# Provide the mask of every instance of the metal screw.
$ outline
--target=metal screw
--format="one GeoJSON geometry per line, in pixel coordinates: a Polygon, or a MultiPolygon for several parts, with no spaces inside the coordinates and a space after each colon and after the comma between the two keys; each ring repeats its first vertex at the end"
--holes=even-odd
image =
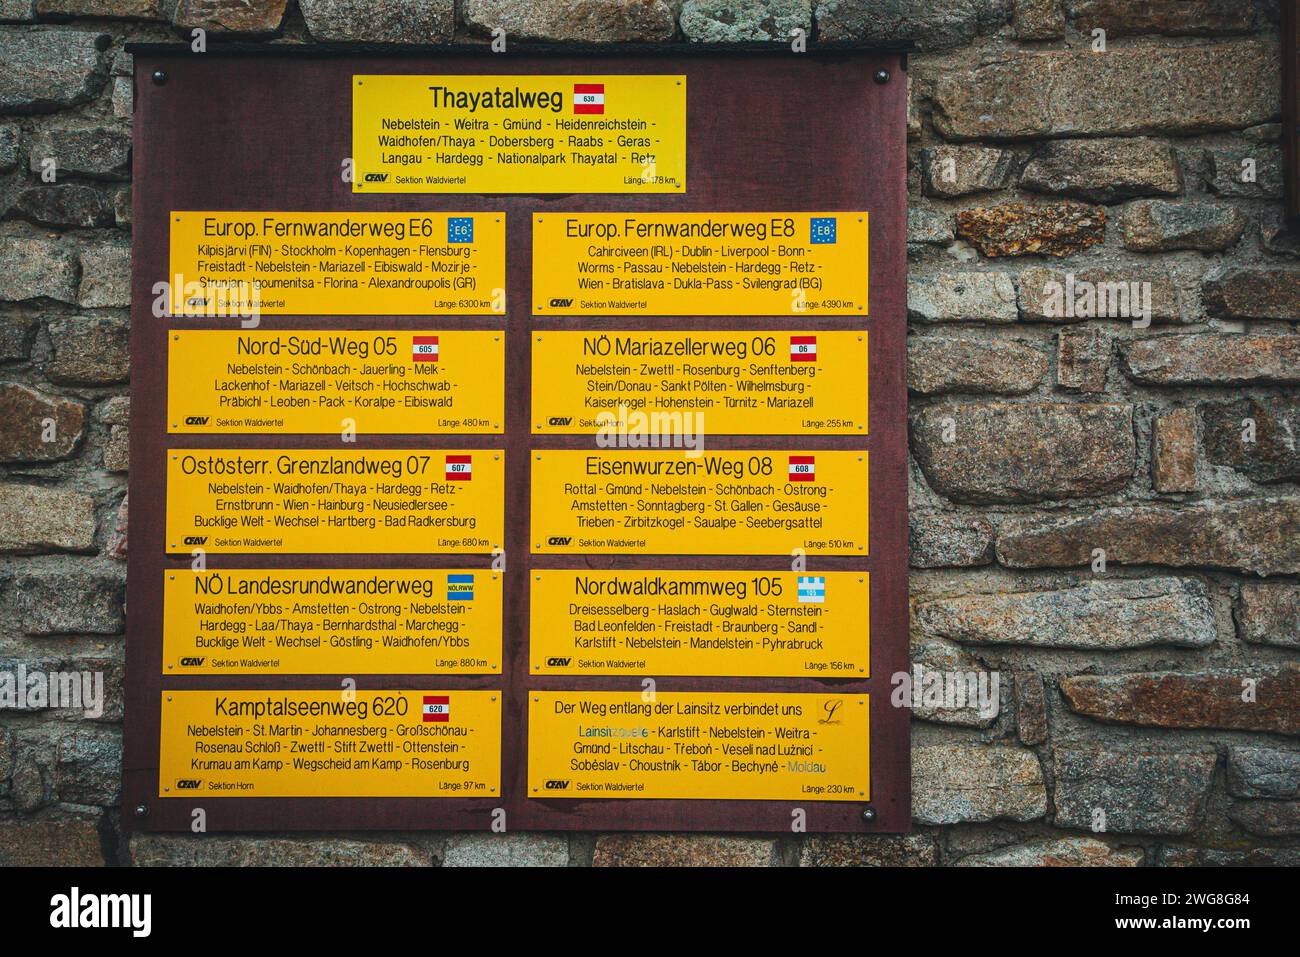
{"type": "Polygon", "coordinates": [[[155,85],[162,85],[166,83],[168,79],[167,73],[161,69],[156,69],[152,74],[152,79],[155,85]]]}
{"type": "Polygon", "coordinates": [[[876,818],[876,813],[874,809],[870,808],[865,808],[862,812],[863,819],[870,822],[876,818]]]}
{"type": "Polygon", "coordinates": [[[148,807],[144,804],[140,804],[135,807],[135,813],[137,817],[145,817],[148,813],[148,807]]]}
{"type": "Polygon", "coordinates": [[[889,70],[883,68],[876,71],[874,75],[875,82],[882,85],[888,83],[891,77],[889,70]]]}

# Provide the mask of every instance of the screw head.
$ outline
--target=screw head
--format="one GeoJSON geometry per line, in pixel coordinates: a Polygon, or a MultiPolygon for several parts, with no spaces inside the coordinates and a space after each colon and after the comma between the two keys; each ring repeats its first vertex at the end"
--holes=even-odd
{"type": "Polygon", "coordinates": [[[134,812],[137,817],[145,817],[148,813],[148,807],[144,804],[140,804],[135,807],[134,812]]]}
{"type": "Polygon", "coordinates": [[[870,822],[876,818],[876,811],[872,808],[865,808],[862,812],[863,819],[870,822]]]}
{"type": "Polygon", "coordinates": [[[168,76],[164,70],[160,69],[156,69],[152,74],[152,82],[157,85],[162,85],[167,82],[168,76]]]}
{"type": "Polygon", "coordinates": [[[888,83],[891,77],[890,71],[886,69],[882,68],[876,71],[874,75],[874,81],[878,84],[882,85],[888,83]]]}

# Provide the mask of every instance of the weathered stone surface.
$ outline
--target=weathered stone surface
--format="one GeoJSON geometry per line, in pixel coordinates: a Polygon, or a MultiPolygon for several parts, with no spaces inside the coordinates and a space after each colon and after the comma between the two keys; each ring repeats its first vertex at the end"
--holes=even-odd
{"type": "Polygon", "coordinates": [[[488,867],[497,866],[520,867],[564,867],[569,861],[568,839],[563,836],[528,833],[508,833],[504,834],[456,834],[448,837],[443,860],[443,867],[488,867]]]}
{"type": "Polygon", "coordinates": [[[1231,794],[1238,797],[1292,800],[1300,798],[1300,752],[1258,747],[1231,747],[1228,752],[1227,773],[1228,789],[1231,794]]]}
{"type": "Polygon", "coordinates": [[[935,146],[920,152],[923,180],[923,188],[926,195],[950,198],[1005,188],[1011,180],[1014,164],[1014,154],[1001,149],[975,146],[935,146]]]}
{"type": "Polygon", "coordinates": [[[1102,57],[1086,49],[1017,53],[971,69],[940,73],[935,84],[933,120],[939,132],[948,140],[1015,139],[1076,135],[1186,134],[1248,127],[1274,118],[1279,110],[1279,61],[1275,43],[1245,40],[1196,46],[1168,47],[1146,44],[1112,48],[1102,57]]]}
{"type": "Polygon", "coordinates": [[[0,484],[0,553],[30,553],[56,551],[90,551],[94,544],[95,522],[93,500],[87,494],[63,488],[12,484],[0,484]]]}
{"type": "Polygon", "coordinates": [[[1044,743],[1048,736],[1048,726],[1045,685],[1042,676],[1034,672],[1016,672],[1013,679],[1013,688],[1018,738],[1023,745],[1031,746],[1044,743]]]}
{"type": "Polygon", "coordinates": [[[118,635],[124,632],[124,580],[120,573],[60,569],[56,571],[45,571],[7,575],[0,579],[0,605],[7,624],[19,633],[34,636],[69,635],[118,635]]]}
{"type": "Polygon", "coordinates": [[[39,322],[34,317],[23,315],[2,315],[0,319],[0,361],[26,360],[30,357],[32,346],[39,328],[39,322]]]}
{"type": "Polygon", "coordinates": [[[1200,406],[1204,432],[1204,441],[1207,458],[1214,464],[1232,467],[1259,483],[1300,480],[1300,397],[1282,395],[1243,399],[1226,403],[1205,403],[1200,406]],[[1254,423],[1253,441],[1243,441],[1246,419],[1254,423]]]}
{"type": "Polygon", "coordinates": [[[1234,319],[1267,319],[1300,320],[1300,270],[1227,266],[1208,274],[1204,281],[1202,291],[1207,311],[1212,315],[1234,319]]]}
{"type": "Polygon", "coordinates": [[[36,20],[35,0],[0,0],[0,21],[5,23],[14,22],[30,23],[36,20]]]}
{"type": "Polygon", "coordinates": [[[107,64],[104,53],[112,40],[107,34],[73,29],[37,29],[33,30],[10,30],[0,33],[0,60],[5,66],[0,72],[0,114],[23,114],[51,112],[86,101],[96,94],[107,78],[107,64]]]}
{"type": "Polygon", "coordinates": [[[979,504],[1026,502],[1104,494],[1122,487],[1133,475],[1136,445],[1132,424],[1132,406],[1118,404],[972,403],[931,406],[911,415],[911,446],[916,460],[931,487],[952,500],[979,504]],[[950,422],[952,442],[943,441],[950,422]]]}
{"type": "Polygon", "coordinates": [[[1300,867],[1300,848],[1272,847],[1258,847],[1245,850],[1218,848],[1195,848],[1164,846],[1159,850],[1159,865],[1167,867],[1216,867],[1220,866],[1241,867],[1300,867]]]}
{"type": "Polygon", "coordinates": [[[1211,191],[1225,197],[1235,198],[1276,199],[1283,197],[1284,179],[1281,149],[1276,146],[1259,144],[1249,148],[1209,150],[1208,157],[1210,166],[1208,187],[1211,191]]]}
{"type": "Polygon", "coordinates": [[[683,33],[689,40],[703,42],[728,42],[774,40],[789,41],[794,30],[801,29],[807,34],[811,33],[812,15],[811,6],[803,0],[692,0],[686,0],[681,9],[679,20],[683,33]]]}
{"type": "Polygon", "coordinates": [[[102,867],[105,863],[98,826],[98,815],[49,812],[34,817],[0,818],[0,865],[8,867],[102,867]]]}
{"type": "Polygon", "coordinates": [[[36,9],[41,16],[92,17],[139,20],[170,20],[170,7],[175,5],[167,0],[36,0],[36,9]]]}
{"type": "Polygon", "coordinates": [[[132,192],[130,186],[119,189],[115,195],[114,204],[114,211],[115,221],[118,226],[129,228],[132,222],[132,192]]]}
{"type": "Polygon", "coordinates": [[[19,154],[22,134],[18,126],[10,124],[0,125],[0,173],[7,173],[14,169],[20,161],[19,154]]]}
{"type": "Polygon", "coordinates": [[[1223,251],[1235,245],[1242,237],[1247,221],[1245,214],[1235,207],[1205,203],[1176,203],[1157,201],[1143,201],[1130,204],[1124,210],[1122,225],[1126,249],[1143,252],[1162,252],[1178,250],[1196,250],[1206,252],[1223,251]]]}
{"type": "Polygon", "coordinates": [[[1009,567],[1065,567],[1091,564],[1093,548],[1104,548],[1108,564],[1151,564],[1178,567],[1207,566],[1267,575],[1300,573],[1300,498],[1243,501],[1206,502],[1177,506],[1162,504],[1116,507],[1057,517],[1009,517],[1000,522],[996,543],[998,560],[1009,567]]]}
{"type": "Polygon", "coordinates": [[[1116,847],[1096,839],[1078,837],[1011,847],[961,858],[957,866],[1068,867],[1142,867],[1145,852],[1139,847],[1116,847]]]}
{"type": "Polygon", "coordinates": [[[1105,392],[1107,375],[1110,367],[1112,351],[1111,337],[1099,330],[1088,329],[1080,331],[1061,331],[1057,336],[1057,382],[1060,388],[1092,393],[1105,392]]]}
{"type": "Polygon", "coordinates": [[[1065,19],[1060,0],[1015,0],[1013,19],[1014,34],[1021,40],[1048,40],[1063,37],[1065,30],[1065,19]]]}
{"type": "Polygon", "coordinates": [[[125,307],[130,305],[130,283],[131,249],[129,243],[94,243],[83,247],[80,254],[81,278],[77,298],[78,304],[84,307],[125,307]]]}
{"type": "Polygon", "coordinates": [[[78,277],[77,262],[72,253],[59,243],[46,240],[21,237],[0,238],[0,259],[5,265],[0,271],[0,300],[19,301],[41,298],[48,298],[75,303],[78,277]]]}
{"type": "Polygon", "coordinates": [[[1017,395],[1032,391],[1042,380],[1048,369],[1047,356],[1030,346],[1006,340],[965,339],[934,336],[913,336],[908,339],[908,388],[914,392],[925,395],[965,392],[1017,395]]]}
{"type": "Polygon", "coordinates": [[[993,725],[1002,709],[1005,695],[1001,677],[983,667],[955,643],[922,639],[913,641],[911,651],[910,685],[906,686],[895,683],[891,692],[891,704],[897,707],[911,706],[912,719],[959,727],[988,728],[993,725]]]}
{"type": "Polygon", "coordinates": [[[47,129],[34,136],[29,147],[29,167],[33,173],[41,173],[44,168],[43,161],[53,158],[58,176],[70,174],[111,181],[124,181],[130,178],[130,160],[132,141],[130,129],[119,126],[88,126],[47,129]]]}
{"type": "Polygon", "coordinates": [[[1166,270],[1158,268],[1133,268],[1125,263],[1112,266],[1094,266],[1077,272],[1036,266],[1023,270],[1019,276],[1019,309],[1024,320],[1067,323],[1106,318],[1127,320],[1176,321],[1180,316],[1178,291],[1166,270]]]}
{"type": "Polygon", "coordinates": [[[1110,203],[1139,196],[1167,196],[1181,194],[1183,187],[1181,171],[1173,151],[1168,145],[1144,138],[1066,140],[1050,143],[1039,150],[1025,167],[1020,179],[1020,186],[1033,191],[1071,197],[1097,203],[1110,203]]]}
{"type": "Polygon", "coordinates": [[[131,862],[137,866],[280,867],[352,866],[426,866],[431,862],[428,854],[408,844],[337,837],[295,839],[244,835],[232,838],[134,834],[130,841],[131,862]]]}
{"type": "Polygon", "coordinates": [[[100,315],[62,317],[48,322],[53,355],[45,370],[51,381],[70,384],[103,385],[127,381],[129,374],[129,321],[124,318],[100,315]]]}
{"type": "Polygon", "coordinates": [[[820,40],[863,40],[881,42],[913,39],[921,50],[949,49],[969,43],[979,32],[982,13],[987,22],[992,11],[982,10],[978,0],[815,0],[814,9],[820,40]]]}
{"type": "Polygon", "coordinates": [[[54,790],[62,803],[109,807],[119,804],[122,766],[122,734],[117,728],[104,728],[81,724],[58,739],[55,759],[54,790]]]}
{"type": "Polygon", "coordinates": [[[112,225],[114,221],[113,207],[108,197],[100,190],[80,184],[30,186],[18,195],[10,212],[38,224],[72,228],[89,228],[112,225]]]}
{"type": "Polygon", "coordinates": [[[939,274],[908,276],[908,314],[910,319],[927,322],[962,321],[997,322],[1011,322],[1017,320],[1017,312],[1015,288],[1008,274],[997,272],[947,272],[939,274]]]}
{"type": "Polygon", "coordinates": [[[1252,834],[1265,837],[1282,837],[1300,834],[1300,801],[1251,801],[1235,803],[1228,810],[1228,817],[1243,829],[1252,834]]]}
{"type": "Polygon", "coordinates": [[[593,865],[599,867],[680,867],[684,866],[731,867],[767,866],[773,863],[775,845],[771,839],[693,834],[611,834],[598,837],[594,850],[593,865]]]}
{"type": "Polygon", "coordinates": [[[1041,818],[1046,814],[1047,798],[1041,767],[1034,752],[1020,747],[952,744],[913,746],[912,771],[913,817],[917,823],[938,825],[1002,819],[1025,821],[1041,818]]]}
{"type": "Polygon", "coordinates": [[[120,119],[128,119],[133,115],[134,105],[134,96],[133,81],[128,77],[117,77],[113,79],[111,100],[114,117],[120,119]]]}
{"type": "Polygon", "coordinates": [[[105,470],[113,472],[124,472],[128,470],[129,464],[129,430],[127,426],[113,426],[104,450],[103,463],[105,470]]]}
{"type": "Polygon", "coordinates": [[[912,511],[909,515],[909,562],[913,568],[965,567],[991,564],[993,557],[993,531],[991,523],[981,516],[912,511]]]}
{"type": "Polygon", "coordinates": [[[16,383],[0,382],[0,420],[6,424],[0,435],[0,462],[39,462],[54,461],[68,457],[77,449],[84,434],[85,422],[85,408],[81,403],[58,396],[47,395],[16,383]]]}
{"type": "Polygon", "coordinates": [[[957,214],[957,235],[971,243],[985,256],[996,257],[1038,254],[1062,257],[1105,241],[1106,209],[1072,202],[1044,204],[1007,203],[997,206],[963,210],[957,214]]]}
{"type": "Polygon", "coordinates": [[[1153,418],[1152,435],[1151,468],[1153,488],[1161,493],[1188,493],[1197,489],[1197,442],[1196,415],[1193,409],[1185,407],[1168,410],[1153,418]]]}
{"type": "Polygon", "coordinates": [[[108,557],[118,560],[125,560],[128,553],[128,540],[129,496],[124,496],[117,509],[113,524],[113,528],[104,552],[108,557]]]}
{"type": "Polygon", "coordinates": [[[504,29],[508,36],[521,39],[597,41],[660,41],[670,39],[675,31],[674,8],[664,0],[537,0],[525,4],[515,0],[465,0],[460,10],[465,25],[476,32],[487,33],[498,27],[504,29]]]}
{"type": "Polygon", "coordinates": [[[1204,583],[1191,579],[1155,578],[1138,580],[1094,581],[1080,586],[1047,591],[992,594],[971,594],[920,601],[915,606],[915,622],[922,635],[968,644],[1005,644],[1036,647],[1109,650],[1165,645],[1200,648],[1214,643],[1216,635],[1213,607],[1204,583]]]}
{"type": "Polygon", "coordinates": [[[1263,383],[1300,383],[1300,335],[1198,333],[1186,335],[1166,335],[1145,337],[1129,341],[1121,346],[1121,354],[1128,375],[1137,381],[1159,385],[1237,385],[1263,383]]]}
{"type": "Polygon", "coordinates": [[[1239,605],[1236,614],[1239,636],[1246,642],[1300,648],[1300,585],[1284,582],[1273,583],[1247,583],[1242,585],[1239,605]]]}
{"type": "Polygon", "coordinates": [[[186,31],[196,28],[200,28],[212,33],[225,33],[245,35],[266,35],[280,30],[288,0],[179,0],[173,18],[174,25],[186,31]]]}
{"type": "Polygon", "coordinates": [[[1193,832],[1201,815],[1217,761],[1217,753],[1145,753],[1128,751],[1058,749],[1054,752],[1055,790],[1055,823],[1061,827],[1092,829],[1099,813],[1104,814],[1104,831],[1111,833],[1183,834],[1193,832]]]}
{"type": "Polygon", "coordinates": [[[955,229],[952,216],[947,213],[932,210],[908,207],[908,226],[907,239],[909,246],[914,244],[931,245],[948,245],[955,239],[955,229]]]}
{"type": "Polygon", "coordinates": [[[1104,722],[1162,728],[1248,730],[1300,735],[1300,668],[1292,666],[1279,669],[1250,669],[1238,673],[1220,672],[1198,674],[1156,673],[1069,677],[1061,680],[1061,691],[1072,711],[1104,722]],[[1252,690],[1256,700],[1244,701],[1245,690],[1252,690]]]}
{"type": "Polygon", "coordinates": [[[114,396],[103,401],[96,409],[96,417],[103,423],[116,425],[124,425],[129,423],[130,401],[128,396],[114,396]]]}
{"type": "Polygon", "coordinates": [[[844,835],[809,837],[800,848],[799,865],[807,867],[879,866],[886,867],[918,867],[935,866],[938,862],[938,850],[934,837],[924,833],[912,833],[903,835],[844,835]]]}
{"type": "Polygon", "coordinates": [[[312,38],[319,41],[383,42],[396,43],[430,43],[450,39],[455,29],[455,0],[298,0],[312,38]]]}
{"type": "Polygon", "coordinates": [[[1232,0],[1145,0],[1135,3],[1124,0],[1067,0],[1069,15],[1080,31],[1089,33],[1098,27],[1115,37],[1149,33],[1208,36],[1251,32],[1253,11],[1251,4],[1232,0]]]}

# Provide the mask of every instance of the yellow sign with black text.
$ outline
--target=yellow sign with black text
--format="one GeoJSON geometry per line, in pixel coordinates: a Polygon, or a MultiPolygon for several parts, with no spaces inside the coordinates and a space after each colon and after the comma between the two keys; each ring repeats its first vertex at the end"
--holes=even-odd
{"type": "Polygon", "coordinates": [[[167,452],[166,536],[167,552],[188,554],[197,548],[214,553],[374,554],[491,553],[503,542],[504,453],[499,450],[359,450],[175,449],[167,452]]]}
{"type": "Polygon", "coordinates": [[[190,691],[168,690],[162,693],[159,796],[188,798],[263,797],[347,797],[494,798],[500,795],[501,729],[500,691],[190,691]]]}
{"type": "Polygon", "coordinates": [[[529,693],[528,760],[528,791],[530,798],[573,798],[869,801],[869,711],[867,694],[664,692],[653,694],[615,692],[533,691],[529,693]]]}
{"type": "Polygon", "coordinates": [[[866,316],[868,311],[868,214],[864,212],[637,212],[557,213],[533,213],[532,306],[535,315],[650,316],[866,316]]]}
{"type": "Polygon", "coordinates": [[[250,319],[262,315],[504,315],[505,309],[505,213],[379,212],[174,211],[171,215],[169,292],[162,300],[173,316],[250,319]]]}
{"type": "Polygon", "coordinates": [[[164,580],[163,673],[167,675],[239,674],[465,674],[501,672],[502,641],[502,584],[499,572],[483,569],[236,569],[197,571],[178,569],[166,571],[164,580]]]}
{"type": "Polygon", "coordinates": [[[168,335],[168,431],[174,433],[347,434],[501,433],[504,410],[504,335],[493,331],[452,331],[440,330],[363,332],[353,331],[175,330],[168,335]]]}
{"type": "Polygon", "coordinates": [[[531,538],[534,554],[631,554],[790,555],[796,548],[810,554],[866,555],[868,546],[868,456],[865,451],[673,450],[618,449],[533,451],[531,466],[531,538]]]}
{"type": "Polygon", "coordinates": [[[833,434],[866,434],[868,406],[868,332],[819,330],[790,332],[649,331],[550,331],[534,333],[532,348],[532,394],[534,434],[576,434],[624,430],[665,434],[683,432],[688,424],[698,434],[746,435],[833,434]]]}
{"type": "Polygon", "coordinates": [[[467,75],[354,75],[352,85],[353,193],[612,193],[645,194],[683,193],[686,185],[686,77],[682,75],[467,75]]]}
{"type": "Polygon", "coordinates": [[[869,578],[866,572],[836,571],[816,572],[634,570],[616,571],[534,569],[530,576],[530,658],[532,674],[599,675],[752,676],[865,678],[869,667],[869,578]]]}

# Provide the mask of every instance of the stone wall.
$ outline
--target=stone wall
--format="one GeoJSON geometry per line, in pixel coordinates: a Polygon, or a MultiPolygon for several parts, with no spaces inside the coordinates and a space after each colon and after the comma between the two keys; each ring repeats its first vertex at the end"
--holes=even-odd
{"type": "Polygon", "coordinates": [[[1263,0],[687,0],[143,0],[0,0],[0,669],[103,671],[109,704],[97,719],[63,711],[0,711],[0,863],[724,864],[1300,863],[1300,242],[1281,228],[1277,4],[1263,0]],[[914,713],[914,833],[903,837],[401,834],[123,838],[118,826],[127,452],[131,78],[124,42],[184,38],[197,26],[215,43],[231,34],[296,41],[482,42],[498,26],[512,39],[694,41],[785,38],[799,28],[815,40],[912,38],[909,195],[913,656],[927,668],[998,673],[1002,708],[995,717],[929,704],[914,713]],[[1098,314],[1080,290],[1117,292],[1135,282],[1121,315],[1098,314]],[[54,184],[40,176],[47,157],[58,161],[54,184]]]}

